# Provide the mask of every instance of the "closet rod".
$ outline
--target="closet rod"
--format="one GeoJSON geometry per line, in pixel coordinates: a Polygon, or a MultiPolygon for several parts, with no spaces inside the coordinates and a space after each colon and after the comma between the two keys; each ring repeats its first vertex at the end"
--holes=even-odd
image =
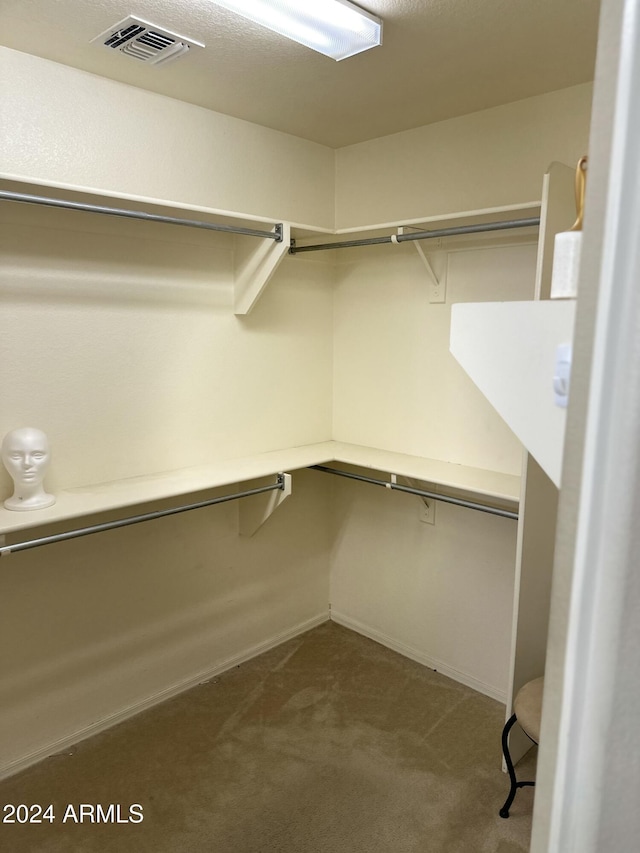
{"type": "Polygon", "coordinates": [[[278,242],[282,242],[282,224],[276,224],[273,231],[267,231],[238,226],[227,225],[184,219],[163,215],[103,206],[6,191],[0,191],[0,200],[4,200],[62,208],[155,222],[161,222],[166,224],[179,225],[210,230],[272,239],[278,242]]]}
{"type": "Polygon", "coordinates": [[[293,240],[289,250],[290,254],[329,249],[347,248],[392,243],[399,243],[443,237],[495,231],[536,226],[540,225],[540,217],[517,219],[463,226],[457,226],[429,231],[422,231],[347,241],[303,246],[297,246],[293,240]]]}
{"type": "Polygon", "coordinates": [[[319,465],[309,467],[312,469],[353,479],[419,496],[433,499],[443,502],[512,519],[518,520],[518,513],[502,509],[433,492],[400,485],[394,482],[389,482],[319,465]]]}
{"type": "Polygon", "coordinates": [[[76,538],[108,530],[127,526],[221,503],[276,490],[285,490],[285,480],[283,474],[278,474],[276,483],[187,505],[143,514],[123,519],[106,522],[15,544],[0,546],[0,556],[14,552],[25,550],[60,541],[76,538]]]}

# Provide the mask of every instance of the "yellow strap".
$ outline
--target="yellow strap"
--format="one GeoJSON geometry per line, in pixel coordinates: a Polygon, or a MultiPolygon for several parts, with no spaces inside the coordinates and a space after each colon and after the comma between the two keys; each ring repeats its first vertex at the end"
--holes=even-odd
{"type": "Polygon", "coordinates": [[[570,231],[578,231],[582,230],[584,211],[584,205],[586,186],[586,182],[587,156],[585,155],[579,159],[576,169],[575,180],[575,194],[577,218],[570,231]]]}

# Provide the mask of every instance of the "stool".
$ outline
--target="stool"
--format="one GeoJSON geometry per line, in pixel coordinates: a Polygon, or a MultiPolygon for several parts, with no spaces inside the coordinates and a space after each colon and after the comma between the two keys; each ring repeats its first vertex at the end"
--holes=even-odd
{"type": "Polygon", "coordinates": [[[500,817],[509,818],[509,811],[518,789],[522,787],[535,785],[534,781],[517,781],[513,763],[509,752],[508,737],[513,725],[517,722],[530,740],[537,745],[539,741],[544,683],[544,676],[526,683],[519,691],[514,702],[514,712],[505,725],[502,734],[502,748],[511,784],[509,794],[503,806],[499,812],[500,817]]]}

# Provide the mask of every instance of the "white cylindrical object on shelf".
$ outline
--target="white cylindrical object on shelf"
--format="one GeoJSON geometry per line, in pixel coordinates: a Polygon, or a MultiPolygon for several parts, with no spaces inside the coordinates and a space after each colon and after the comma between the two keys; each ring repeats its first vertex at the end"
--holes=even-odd
{"type": "Polygon", "coordinates": [[[569,231],[556,234],[553,261],[550,298],[573,298],[577,296],[582,236],[582,231],[569,231]]]}

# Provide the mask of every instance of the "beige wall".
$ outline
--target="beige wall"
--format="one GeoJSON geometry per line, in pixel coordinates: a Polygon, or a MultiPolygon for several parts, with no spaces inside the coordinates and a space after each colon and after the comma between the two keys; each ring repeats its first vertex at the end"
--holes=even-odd
{"type": "Polygon", "coordinates": [[[467,240],[467,248],[450,251],[441,261],[447,292],[446,303],[429,303],[429,276],[413,244],[342,251],[337,269],[334,314],[334,395],[333,434],[335,439],[512,474],[520,473],[521,448],[517,440],[449,352],[451,303],[533,299],[536,252],[533,234],[524,244],[485,249],[477,238],[467,240]]]}
{"type": "Polygon", "coordinates": [[[0,106],[0,176],[188,206],[239,212],[271,220],[282,219],[323,228],[351,228],[532,201],[540,198],[540,177],[553,159],[573,164],[584,151],[588,134],[592,86],[587,84],[335,150],[313,143],[0,46],[0,69],[3,82],[0,106]],[[113,132],[105,132],[105,120],[110,120],[113,132]]]}
{"type": "MultiPolygon", "coordinates": [[[[0,337],[2,341],[0,434],[25,423],[44,428],[52,445],[52,461],[46,484],[51,491],[329,439],[331,435],[333,280],[331,266],[309,259],[285,259],[258,305],[248,318],[233,315],[233,239],[228,236],[28,206],[2,205],[3,262],[0,271],[0,337]]],[[[310,474],[294,472],[292,495],[251,539],[238,538],[238,502],[1,558],[0,579],[0,774],[11,771],[265,648],[328,617],[329,531],[327,484],[308,483],[310,474]]],[[[1,497],[11,494],[11,481],[3,468],[0,478],[1,497]]]]}
{"type": "MultiPolygon", "coordinates": [[[[533,298],[537,246],[530,240],[521,244],[487,248],[476,241],[447,255],[447,303],[430,303],[427,273],[413,246],[385,246],[359,251],[357,258],[339,264],[335,304],[334,403],[334,434],[337,439],[519,475],[522,451],[518,441],[449,352],[451,303],[527,299],[533,298]]],[[[517,523],[437,503],[435,526],[420,522],[421,501],[364,485],[341,484],[336,487],[331,587],[333,617],[487,693],[503,700],[507,689],[517,523]]]]}
{"type": "Polygon", "coordinates": [[[332,228],[334,216],[334,155],[332,149],[246,122],[6,48],[0,47],[0,73],[2,97],[0,104],[0,175],[115,195],[211,209],[234,211],[274,220],[283,220],[332,228]]]}
{"type": "Polygon", "coordinates": [[[421,498],[336,478],[333,496],[334,529],[331,580],[331,618],[484,693],[504,702],[509,658],[516,535],[516,522],[441,503],[436,504],[435,526],[420,522],[421,498]]]}
{"type": "MultiPolygon", "coordinates": [[[[521,445],[448,352],[451,303],[533,299],[536,245],[512,238],[500,249],[490,240],[469,239],[457,244],[445,239],[443,248],[454,247],[445,258],[428,243],[423,244],[439,273],[446,272],[447,303],[429,304],[429,279],[415,249],[407,244],[344,251],[338,256],[334,330],[334,438],[509,473],[520,473],[521,445]]],[[[331,585],[332,614],[340,620],[495,697],[504,699],[508,684],[516,535],[516,523],[438,503],[434,527],[419,521],[419,500],[384,494],[372,486],[340,483],[336,484],[331,585]]],[[[338,150],[336,176],[337,227],[346,229],[366,223],[382,223],[540,200],[543,174],[554,159],[572,164],[588,149],[591,85],[584,85],[338,150]]]]}
{"type": "MultiPolygon", "coordinates": [[[[306,259],[285,258],[260,302],[247,318],[233,315],[233,242],[230,236],[149,223],[132,223],[88,214],[6,203],[0,212],[4,248],[0,282],[3,292],[0,334],[5,349],[0,368],[3,404],[0,413],[0,434],[26,423],[37,424],[48,433],[55,453],[50,472],[50,487],[60,489],[168,470],[330,439],[331,435],[332,375],[332,268],[306,259]]],[[[0,485],[7,490],[11,482],[3,469],[0,485]]]]}
{"type": "Polygon", "coordinates": [[[390,223],[488,207],[526,203],[540,199],[542,176],[553,159],[572,164],[585,152],[588,138],[592,85],[586,84],[339,149],[336,159],[336,227],[342,229],[367,224],[390,223]]]}
{"type": "Polygon", "coordinates": [[[294,473],[294,493],[251,539],[237,536],[239,503],[233,502],[2,558],[0,579],[0,774],[11,772],[204,679],[328,618],[328,485],[311,481],[312,473],[294,473]]]}
{"type": "MultiPolygon", "coordinates": [[[[1,432],[28,421],[47,430],[55,447],[50,486],[56,488],[157,471],[334,437],[511,471],[516,467],[517,445],[446,353],[449,306],[428,304],[424,270],[411,247],[387,247],[347,258],[287,257],[250,317],[232,315],[233,241],[224,236],[6,204],[3,210],[1,413],[1,432]]],[[[0,729],[5,768],[161,697],[327,615],[330,594],[335,610],[357,627],[496,696],[504,689],[515,538],[513,522],[438,507],[435,528],[416,522],[418,500],[331,481],[318,474],[297,474],[293,495],[252,540],[237,539],[237,504],[11,556],[0,566],[3,694],[0,729]]],[[[221,209],[332,228],[334,221],[334,158],[337,162],[338,223],[344,225],[446,212],[470,197],[465,170],[448,169],[448,196],[428,194],[424,176],[434,167],[421,139],[451,141],[451,122],[362,145],[363,169],[355,147],[338,152],[2,48],[1,174],[30,182],[90,189],[110,195],[160,199],[174,205],[221,209]],[[104,133],[105,114],[118,123],[118,133],[104,133]],[[366,189],[374,163],[377,185],[366,189]]],[[[490,153],[496,169],[507,156],[514,172],[526,174],[526,200],[537,198],[546,161],[583,152],[582,120],[589,88],[576,89],[528,104],[469,118],[492,132],[482,137],[459,133],[455,162],[462,162],[512,123],[502,151],[490,153]],[[560,105],[576,113],[571,139],[547,127],[560,105]],[[522,150],[517,144],[521,116],[548,142],[522,150]]],[[[532,246],[507,249],[497,270],[491,249],[450,255],[450,299],[511,298],[532,281],[532,246]]],[[[492,169],[476,172],[478,206],[518,202],[523,194],[492,183],[492,169]]]]}

